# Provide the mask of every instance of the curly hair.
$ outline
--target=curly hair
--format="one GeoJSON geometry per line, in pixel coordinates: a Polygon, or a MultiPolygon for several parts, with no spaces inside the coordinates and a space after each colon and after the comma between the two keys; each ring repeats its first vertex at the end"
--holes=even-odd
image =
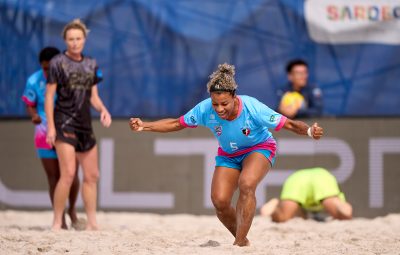
{"type": "Polygon", "coordinates": [[[39,63],[41,63],[47,61],[47,62],[51,60],[54,56],[60,53],[59,49],[58,49],[54,47],[49,46],[42,49],[39,54],[39,63]]]}
{"type": "Polygon", "coordinates": [[[63,39],[66,39],[66,35],[68,30],[73,29],[78,29],[82,31],[84,35],[85,39],[86,38],[90,30],[88,29],[87,28],[85,24],[79,19],[75,19],[73,20],[64,26],[66,27],[63,28],[62,35],[63,39]]]}
{"type": "Polygon", "coordinates": [[[207,84],[207,90],[209,93],[214,92],[229,92],[233,94],[234,94],[238,86],[234,78],[235,73],[235,69],[234,65],[230,65],[226,63],[218,65],[218,69],[212,73],[209,77],[210,78],[208,83],[207,84]]]}

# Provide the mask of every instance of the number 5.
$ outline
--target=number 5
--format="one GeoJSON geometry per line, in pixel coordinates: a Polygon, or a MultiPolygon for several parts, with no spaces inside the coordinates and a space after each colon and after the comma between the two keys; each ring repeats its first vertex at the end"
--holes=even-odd
{"type": "Polygon", "coordinates": [[[231,142],[230,141],[230,146],[232,149],[233,150],[237,150],[238,148],[237,143],[231,142]]]}

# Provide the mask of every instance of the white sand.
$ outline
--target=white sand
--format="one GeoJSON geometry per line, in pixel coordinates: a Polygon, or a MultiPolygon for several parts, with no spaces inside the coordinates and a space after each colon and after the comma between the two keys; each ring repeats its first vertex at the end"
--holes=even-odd
{"type": "Polygon", "coordinates": [[[71,230],[55,232],[49,230],[52,217],[52,212],[0,211],[0,254],[130,254],[260,254],[352,254],[400,254],[400,213],[372,219],[357,218],[351,221],[333,221],[322,223],[310,220],[295,219],[283,224],[273,223],[268,219],[257,216],[254,221],[248,237],[253,245],[241,248],[232,245],[234,239],[222,225],[215,216],[171,215],[164,215],[137,213],[110,213],[98,212],[98,220],[102,230],[93,232],[71,230]],[[209,246],[200,247],[208,242],[209,246]]]}

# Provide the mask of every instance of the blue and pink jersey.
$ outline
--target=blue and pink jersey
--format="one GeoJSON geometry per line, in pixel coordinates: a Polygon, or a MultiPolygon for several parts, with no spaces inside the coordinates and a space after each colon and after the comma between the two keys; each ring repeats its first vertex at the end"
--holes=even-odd
{"type": "Polygon", "coordinates": [[[238,96],[239,102],[239,112],[237,118],[230,121],[221,119],[214,110],[212,106],[211,98],[202,101],[187,113],[180,117],[180,124],[186,127],[193,128],[200,126],[204,126],[210,129],[219,142],[218,155],[232,157],[239,156],[254,150],[263,149],[270,150],[274,155],[276,150],[276,143],[269,129],[273,129],[277,131],[281,129],[286,121],[286,117],[274,111],[264,104],[252,97],[242,95],[238,96]]]}
{"type": "Polygon", "coordinates": [[[35,137],[34,135],[35,147],[38,149],[52,149],[46,142],[47,126],[47,121],[44,109],[45,94],[46,88],[46,79],[42,70],[39,70],[30,76],[27,81],[25,89],[22,96],[22,100],[28,105],[36,108],[37,112],[41,119],[41,123],[35,126],[35,137]]]}

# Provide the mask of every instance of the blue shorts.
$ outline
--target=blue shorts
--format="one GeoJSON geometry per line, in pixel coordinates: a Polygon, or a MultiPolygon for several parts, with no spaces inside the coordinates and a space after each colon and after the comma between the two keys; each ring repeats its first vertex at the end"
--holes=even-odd
{"type": "Polygon", "coordinates": [[[232,168],[240,170],[242,170],[242,163],[245,158],[251,154],[255,152],[257,152],[263,154],[267,159],[270,163],[272,167],[275,161],[275,156],[271,156],[271,151],[267,150],[254,150],[239,156],[233,157],[220,156],[216,156],[215,161],[216,159],[216,167],[223,167],[232,168]]]}
{"type": "Polygon", "coordinates": [[[56,159],[58,158],[55,150],[53,149],[37,149],[37,153],[39,158],[45,158],[56,159]]]}

